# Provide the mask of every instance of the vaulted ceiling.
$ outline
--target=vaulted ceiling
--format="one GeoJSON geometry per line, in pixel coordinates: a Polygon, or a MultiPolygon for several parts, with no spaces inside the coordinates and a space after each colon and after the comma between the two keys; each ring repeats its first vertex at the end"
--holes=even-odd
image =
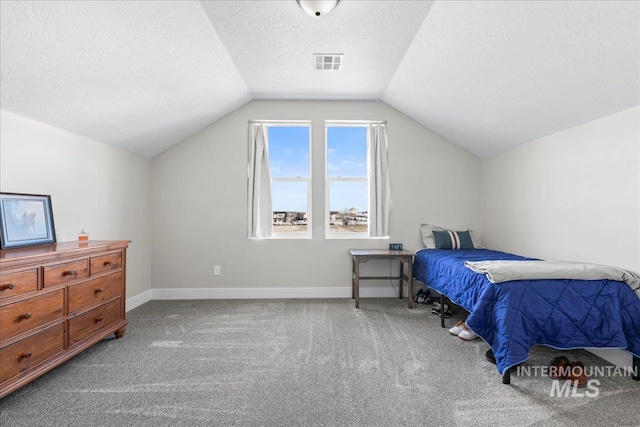
{"type": "Polygon", "coordinates": [[[135,1],[113,2],[47,1],[0,1],[0,108],[151,158],[253,99],[380,100],[474,154],[484,158],[508,148],[640,104],[640,3],[635,1],[387,1],[342,0],[333,12],[319,18],[306,15],[293,0],[267,1],[135,1]],[[344,53],[343,68],[339,71],[314,71],[313,53],[344,53]]]}

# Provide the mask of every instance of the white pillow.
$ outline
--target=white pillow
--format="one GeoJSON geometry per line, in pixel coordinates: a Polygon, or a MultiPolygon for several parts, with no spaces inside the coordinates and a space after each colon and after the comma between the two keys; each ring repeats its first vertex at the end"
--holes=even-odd
{"type": "Polygon", "coordinates": [[[429,224],[421,224],[420,229],[424,246],[428,249],[436,249],[434,234],[433,236],[433,231],[447,231],[444,228],[429,224]]]}

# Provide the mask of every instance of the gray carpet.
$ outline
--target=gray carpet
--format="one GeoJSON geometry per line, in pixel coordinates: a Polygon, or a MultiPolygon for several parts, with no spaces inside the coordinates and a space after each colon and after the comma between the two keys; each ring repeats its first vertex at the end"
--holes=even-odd
{"type": "MultiPolygon", "coordinates": [[[[362,299],[359,311],[349,299],[313,300],[242,300],[152,301],[128,313],[130,324],[123,340],[107,339],[0,401],[0,425],[5,426],[252,426],[326,426],[523,425],[542,426],[639,425],[640,383],[621,376],[599,377],[598,397],[549,397],[552,380],[547,377],[512,377],[512,386],[503,385],[494,365],[485,360],[486,345],[480,338],[470,343],[448,334],[427,306],[418,304],[415,310],[408,310],[404,299],[362,299]]],[[[562,352],[544,347],[534,347],[527,365],[545,366],[560,353],[591,366],[606,366],[604,361],[583,350],[562,352]]]]}

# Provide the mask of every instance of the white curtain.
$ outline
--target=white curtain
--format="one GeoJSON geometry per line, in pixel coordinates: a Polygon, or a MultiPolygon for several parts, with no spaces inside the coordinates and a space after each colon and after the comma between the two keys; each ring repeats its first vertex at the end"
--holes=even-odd
{"type": "Polygon", "coordinates": [[[387,131],[386,124],[371,124],[369,127],[369,198],[370,202],[369,211],[369,233],[370,237],[385,237],[389,235],[389,219],[391,202],[388,159],[387,148],[387,131]]]}
{"type": "Polygon", "coordinates": [[[271,237],[273,216],[272,210],[271,187],[271,181],[268,152],[268,132],[266,124],[253,123],[249,123],[249,145],[248,149],[249,153],[248,176],[248,236],[254,238],[260,238],[271,237]]]}

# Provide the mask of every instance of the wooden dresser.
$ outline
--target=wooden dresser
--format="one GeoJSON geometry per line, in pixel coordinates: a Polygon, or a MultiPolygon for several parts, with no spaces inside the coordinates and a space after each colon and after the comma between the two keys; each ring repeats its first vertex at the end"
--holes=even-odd
{"type": "Polygon", "coordinates": [[[117,339],[123,337],[128,322],[125,316],[125,282],[126,250],[130,241],[89,241],[85,242],[68,242],[49,245],[0,251],[0,398],[23,386],[114,332],[117,339]]]}

